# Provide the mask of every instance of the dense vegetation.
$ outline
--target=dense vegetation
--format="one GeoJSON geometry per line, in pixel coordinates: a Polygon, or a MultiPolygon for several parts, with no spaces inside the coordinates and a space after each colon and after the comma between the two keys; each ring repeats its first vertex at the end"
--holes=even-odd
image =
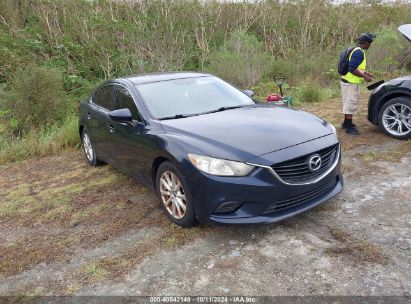
{"type": "Polygon", "coordinates": [[[78,145],[76,118],[77,103],[98,83],[107,78],[155,71],[188,70],[213,72],[241,87],[254,88],[258,94],[263,95],[273,90],[272,77],[282,75],[286,77],[293,93],[302,100],[317,101],[335,92],[338,77],[335,67],[339,53],[343,47],[352,44],[358,34],[365,31],[377,31],[378,37],[368,55],[368,63],[375,74],[404,73],[411,68],[411,53],[409,45],[396,32],[396,26],[410,21],[411,7],[406,1],[387,4],[374,0],[336,5],[326,0],[280,1],[257,1],[253,4],[216,1],[154,1],[149,0],[131,1],[60,0],[1,0],[0,8],[0,162],[53,153],[78,145]]]}

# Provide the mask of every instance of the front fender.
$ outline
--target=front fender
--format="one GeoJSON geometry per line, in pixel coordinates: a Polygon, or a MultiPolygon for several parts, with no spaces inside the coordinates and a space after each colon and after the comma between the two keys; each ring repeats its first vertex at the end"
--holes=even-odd
{"type": "Polygon", "coordinates": [[[375,125],[379,124],[378,120],[379,112],[383,105],[390,100],[397,97],[407,97],[411,98],[411,90],[406,90],[398,89],[393,91],[389,91],[385,90],[374,95],[370,95],[368,113],[368,120],[375,125]]]}
{"type": "Polygon", "coordinates": [[[159,139],[160,142],[159,147],[160,145],[159,153],[153,158],[149,169],[151,173],[152,184],[155,185],[155,180],[157,169],[161,162],[166,160],[171,162],[178,168],[179,168],[184,177],[189,178],[193,173],[194,175],[196,169],[193,167],[187,156],[187,154],[191,153],[196,154],[204,154],[204,152],[199,148],[191,143],[190,144],[190,140],[183,135],[173,134],[163,134],[159,139]]]}

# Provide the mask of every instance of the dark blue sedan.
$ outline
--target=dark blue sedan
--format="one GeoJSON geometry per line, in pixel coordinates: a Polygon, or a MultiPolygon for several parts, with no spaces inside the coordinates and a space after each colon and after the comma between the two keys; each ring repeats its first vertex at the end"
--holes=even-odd
{"type": "Polygon", "coordinates": [[[340,146],[334,126],[311,114],[301,111],[273,105],[256,103],[250,96],[250,91],[242,92],[214,75],[191,73],[161,73],[126,77],[108,81],[99,86],[80,106],[79,129],[87,161],[93,166],[105,162],[150,186],[155,190],[168,217],[175,223],[184,227],[192,226],[198,221],[203,223],[240,224],[273,223],[306,211],[332,198],[343,190],[343,180],[340,170],[340,146]]]}

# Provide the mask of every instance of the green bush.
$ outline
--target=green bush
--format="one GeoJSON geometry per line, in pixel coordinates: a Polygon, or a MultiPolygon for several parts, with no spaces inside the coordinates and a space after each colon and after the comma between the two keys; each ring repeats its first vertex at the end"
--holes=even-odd
{"type": "Polygon", "coordinates": [[[258,83],[270,70],[271,56],[265,52],[263,43],[258,41],[256,37],[245,33],[241,31],[236,31],[231,34],[229,39],[216,51],[210,55],[210,63],[209,70],[213,73],[238,86],[241,88],[250,88],[258,83]]]}
{"type": "Polygon", "coordinates": [[[297,64],[290,64],[290,62],[283,58],[278,57],[273,60],[271,67],[270,75],[273,80],[276,77],[281,76],[287,79],[288,79],[292,78],[298,74],[298,69],[297,64]]]}
{"type": "Polygon", "coordinates": [[[271,81],[267,82],[261,82],[257,85],[252,87],[252,89],[254,92],[254,99],[256,99],[260,101],[265,101],[266,96],[270,95],[271,94],[278,94],[280,93],[278,87],[274,82],[275,81],[271,81]]]}
{"type": "Polygon", "coordinates": [[[6,85],[4,84],[0,84],[0,137],[6,138],[11,137],[12,133],[12,132],[16,127],[17,129],[17,123],[16,119],[12,118],[11,111],[8,107],[8,101],[10,100],[14,100],[15,98],[15,93],[10,91],[6,89],[6,85]]]}
{"type": "Polygon", "coordinates": [[[404,56],[404,45],[403,45],[398,32],[396,28],[385,28],[379,32],[375,40],[372,45],[367,52],[367,69],[377,72],[387,73],[392,72],[401,66],[401,61],[404,56]]]}
{"type": "Polygon", "coordinates": [[[313,84],[312,84],[305,83],[297,87],[297,98],[298,102],[302,102],[313,103],[322,101],[323,97],[323,94],[322,89],[313,84]]]}
{"type": "Polygon", "coordinates": [[[39,67],[34,65],[31,65],[23,69],[16,71],[12,81],[12,88],[15,93],[14,97],[5,101],[5,108],[9,111],[10,119],[17,123],[13,126],[17,134],[23,134],[33,129],[37,130],[42,129],[62,121],[68,108],[64,98],[64,94],[62,80],[62,75],[59,70],[52,68],[39,67]]]}

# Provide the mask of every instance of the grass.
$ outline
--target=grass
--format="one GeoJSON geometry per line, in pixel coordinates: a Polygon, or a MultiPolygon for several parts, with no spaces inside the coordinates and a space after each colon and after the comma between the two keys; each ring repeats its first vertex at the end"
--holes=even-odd
{"type": "MultiPolygon", "coordinates": [[[[59,219],[64,218],[69,214],[71,213],[73,209],[70,206],[66,204],[59,206],[46,213],[42,216],[43,219],[47,221],[50,221],[59,219]]],[[[66,202],[69,202],[69,200],[66,200],[66,202]]]]}
{"type": "Polygon", "coordinates": [[[346,256],[358,262],[362,262],[377,263],[385,266],[388,262],[388,256],[384,253],[380,247],[365,240],[359,240],[353,237],[348,233],[338,228],[334,227],[330,231],[331,236],[339,243],[338,245],[331,247],[325,249],[325,254],[329,256],[339,256],[341,255],[346,256]]]}
{"type": "Polygon", "coordinates": [[[315,208],[316,211],[323,212],[331,212],[336,211],[340,209],[340,204],[338,200],[337,199],[333,199],[333,200],[327,202],[315,208]]]}
{"type": "Polygon", "coordinates": [[[171,247],[180,246],[188,242],[197,238],[202,235],[204,235],[204,232],[208,230],[205,226],[199,226],[188,229],[185,229],[172,223],[168,226],[167,225],[166,233],[167,231],[167,236],[164,241],[166,246],[171,247]]]}
{"type": "Polygon", "coordinates": [[[72,228],[76,226],[82,222],[88,219],[97,217],[105,210],[110,209],[109,206],[110,202],[100,202],[100,204],[83,209],[77,212],[73,212],[67,215],[69,218],[69,224],[72,228]]]}
{"type": "Polygon", "coordinates": [[[78,123],[78,118],[75,116],[69,116],[61,125],[57,125],[45,130],[39,130],[32,131],[20,138],[16,139],[7,139],[3,137],[0,137],[0,165],[3,165],[7,163],[31,158],[43,156],[55,155],[64,151],[69,151],[79,146],[78,123]]]}
{"type": "Polygon", "coordinates": [[[80,270],[74,273],[71,277],[71,281],[77,282],[81,285],[93,283],[106,280],[115,280],[119,278],[136,265],[144,260],[144,259],[153,255],[159,250],[163,249],[165,245],[161,245],[161,239],[165,235],[161,234],[159,235],[155,235],[149,239],[145,239],[136,244],[132,248],[121,254],[116,253],[112,256],[107,256],[95,259],[80,270]]]}
{"type": "Polygon", "coordinates": [[[357,261],[361,262],[378,263],[376,264],[386,265],[388,261],[387,257],[382,251],[380,247],[374,244],[372,244],[366,241],[359,241],[357,242],[348,244],[348,245],[339,246],[331,248],[327,248],[324,253],[330,256],[337,256],[342,255],[350,257],[348,258],[353,258],[357,261]]]}
{"type": "Polygon", "coordinates": [[[81,275],[84,279],[85,280],[90,283],[93,283],[101,281],[107,277],[108,273],[108,271],[100,266],[100,265],[94,262],[92,262],[84,267],[81,271],[81,275]]]}
{"type": "Polygon", "coordinates": [[[37,201],[34,197],[30,196],[30,188],[28,184],[24,184],[18,186],[14,189],[4,195],[3,201],[0,205],[0,218],[8,217],[14,214],[19,213],[20,210],[24,209],[24,206],[31,205],[35,205],[36,201],[37,201]]]}
{"type": "Polygon", "coordinates": [[[73,276],[72,280],[80,282],[82,284],[91,283],[99,281],[115,280],[120,278],[127,272],[143,261],[159,252],[167,250],[173,250],[194,240],[205,236],[214,228],[202,226],[189,229],[185,229],[167,222],[161,226],[155,225],[159,228],[161,228],[161,232],[139,242],[132,248],[123,253],[96,259],[90,264],[92,270],[96,269],[105,274],[96,280],[93,272],[89,273],[85,273],[84,269],[73,276]]]}
{"type": "MultiPolygon", "coordinates": [[[[84,241],[76,232],[65,229],[75,219],[87,219],[93,222],[98,222],[102,218],[107,218],[114,214],[113,210],[119,211],[117,204],[109,205],[110,197],[104,195],[104,190],[116,189],[119,182],[127,184],[128,179],[107,166],[99,168],[92,168],[85,164],[81,154],[70,153],[64,157],[46,158],[33,163],[27,162],[13,164],[1,167],[0,193],[4,194],[0,203],[0,217],[3,224],[23,230],[23,235],[18,241],[0,246],[0,254],[2,258],[0,264],[0,275],[9,275],[21,272],[44,261],[55,261],[64,257],[68,252],[69,248],[74,248],[84,241]],[[37,235],[26,234],[26,227],[29,233],[31,227],[40,225],[49,231],[45,234],[41,232],[37,235]],[[83,200],[84,196],[88,197],[91,201],[83,200]],[[93,200],[93,196],[97,195],[98,199],[93,200]],[[58,172],[64,172],[61,176],[58,172]]],[[[115,234],[115,232],[106,230],[106,236],[100,239],[107,238],[107,234],[115,234]]],[[[93,238],[93,234],[83,238],[87,240],[93,238]]],[[[125,195],[130,195],[130,191],[125,191],[125,195]]]]}
{"type": "Polygon", "coordinates": [[[165,245],[169,247],[173,247],[177,245],[178,243],[177,239],[174,237],[166,237],[165,240],[165,245]]]}
{"type": "MultiPolygon", "coordinates": [[[[5,276],[20,273],[42,262],[50,263],[67,259],[76,248],[93,248],[131,229],[148,228],[152,227],[161,231],[159,235],[140,244],[133,249],[117,256],[108,257],[89,266],[77,276],[78,282],[91,282],[119,277],[131,267],[159,250],[164,250],[183,245],[207,233],[208,228],[183,229],[167,221],[156,199],[146,187],[137,185],[125,176],[108,166],[93,168],[86,163],[81,151],[34,160],[12,163],[0,168],[0,192],[3,196],[0,202],[0,217],[2,227],[14,227],[22,235],[0,246],[0,275],[5,276]],[[39,232],[32,236],[32,230],[39,232]]],[[[77,286],[71,286],[74,291],[77,286]]]]}
{"type": "Polygon", "coordinates": [[[0,261],[0,277],[5,277],[25,270],[34,265],[44,262],[61,259],[61,253],[65,251],[67,244],[57,242],[41,236],[33,236],[29,237],[26,237],[14,242],[0,245],[0,253],[2,257],[0,261]]]}
{"type": "Polygon", "coordinates": [[[81,285],[82,286],[80,282],[73,282],[69,283],[69,284],[66,290],[66,292],[69,294],[73,294],[77,292],[77,291],[81,289],[81,285]]]}
{"type": "Polygon", "coordinates": [[[341,242],[345,242],[349,239],[350,235],[344,231],[338,228],[335,227],[330,230],[330,232],[331,236],[336,240],[341,242]]]}
{"type": "Polygon", "coordinates": [[[396,162],[400,162],[402,158],[407,152],[411,151],[411,140],[407,140],[409,141],[404,141],[397,145],[391,149],[386,151],[369,151],[362,153],[362,158],[364,162],[368,164],[379,161],[396,162]]]}
{"type": "Polygon", "coordinates": [[[55,176],[50,179],[42,179],[20,183],[17,187],[9,191],[6,189],[3,204],[0,205],[0,218],[9,217],[13,217],[22,219],[30,217],[30,222],[36,221],[41,222],[66,219],[68,217],[73,219],[89,217],[100,212],[104,209],[104,203],[93,207],[87,206],[86,209],[81,211],[82,215],[80,217],[80,212],[76,212],[76,205],[71,198],[75,195],[84,192],[88,189],[99,188],[109,186],[115,184],[121,176],[112,171],[109,167],[87,170],[90,168],[74,166],[71,170],[60,176],[55,176]]]}

